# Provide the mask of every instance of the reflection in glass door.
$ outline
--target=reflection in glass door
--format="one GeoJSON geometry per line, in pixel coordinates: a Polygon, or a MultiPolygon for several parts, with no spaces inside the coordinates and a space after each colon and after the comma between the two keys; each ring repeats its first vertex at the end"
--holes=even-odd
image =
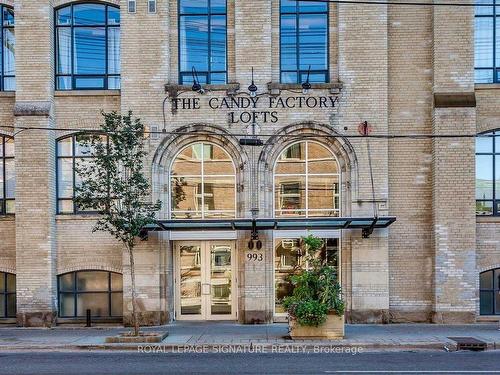
{"type": "Polygon", "coordinates": [[[236,296],[234,243],[227,241],[204,241],[200,242],[180,242],[176,243],[177,274],[176,278],[177,284],[177,306],[176,311],[177,319],[206,320],[228,320],[236,318],[235,300],[236,296]]]}

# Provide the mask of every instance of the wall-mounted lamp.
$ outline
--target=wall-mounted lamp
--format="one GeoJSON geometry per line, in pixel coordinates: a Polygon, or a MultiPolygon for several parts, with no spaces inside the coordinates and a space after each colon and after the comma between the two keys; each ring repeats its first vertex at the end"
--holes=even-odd
{"type": "Polygon", "coordinates": [[[251,84],[248,88],[249,92],[251,97],[256,97],[258,89],[254,82],[254,71],[252,66],[252,80],[251,84]]]}
{"type": "Polygon", "coordinates": [[[205,91],[199,81],[198,75],[195,67],[193,65],[192,68],[192,76],[193,80],[192,91],[197,92],[204,95],[205,91]]]}
{"type": "Polygon", "coordinates": [[[309,66],[307,76],[307,77],[306,81],[302,83],[302,93],[305,95],[309,93],[309,91],[311,88],[312,87],[309,81],[311,66],[310,64],[309,66]]]}

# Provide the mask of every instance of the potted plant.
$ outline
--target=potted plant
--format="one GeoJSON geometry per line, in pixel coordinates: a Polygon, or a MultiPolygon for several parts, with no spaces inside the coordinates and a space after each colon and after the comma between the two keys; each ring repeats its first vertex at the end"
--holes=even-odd
{"type": "Polygon", "coordinates": [[[284,298],[283,304],[289,315],[289,326],[290,336],[294,339],[306,339],[344,338],[344,317],[345,303],[342,297],[342,293],[336,269],[324,263],[318,256],[318,252],[323,246],[323,240],[310,235],[302,238],[302,244],[304,255],[304,259],[309,265],[308,269],[299,268],[295,274],[291,276],[291,282],[294,287],[292,295],[284,298]]]}

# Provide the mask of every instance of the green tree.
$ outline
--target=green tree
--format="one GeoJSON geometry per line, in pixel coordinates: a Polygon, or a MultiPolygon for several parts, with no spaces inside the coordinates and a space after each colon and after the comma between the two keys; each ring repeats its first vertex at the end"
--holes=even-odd
{"type": "Polygon", "coordinates": [[[80,210],[95,211],[100,215],[92,231],[107,231],[122,243],[129,256],[130,266],[134,335],[139,335],[139,325],[135,276],[134,250],[140,235],[146,226],[155,222],[157,213],[161,207],[161,201],[151,202],[151,193],[150,184],[144,173],[144,160],[146,153],[144,149],[145,136],[144,127],[140,119],[133,118],[131,110],[127,115],[121,115],[115,112],[103,113],[104,121],[99,132],[91,134],[84,134],[80,137],[79,146],[90,158],[86,158],[76,164],[75,170],[80,180],[75,192],[75,203],[80,210]]]}

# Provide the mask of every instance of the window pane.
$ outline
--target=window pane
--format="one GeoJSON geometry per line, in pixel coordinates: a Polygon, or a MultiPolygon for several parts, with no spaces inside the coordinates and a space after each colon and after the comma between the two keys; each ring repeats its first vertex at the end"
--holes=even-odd
{"type": "MultiPolygon", "coordinates": [[[[500,65],[500,32],[500,7],[498,6],[496,7],[497,11],[497,15],[495,25],[496,23],[496,44],[495,48],[496,54],[496,61],[495,59],[496,64],[495,64],[497,69],[499,67],[500,65]]],[[[499,4],[498,0],[496,4],[499,4]]],[[[497,74],[498,74],[498,70],[497,70],[497,74]]]]}
{"type": "Polygon", "coordinates": [[[306,170],[305,171],[306,146],[306,142],[301,143],[293,144],[283,151],[278,160],[275,172],[277,174],[305,174],[306,170]]]}
{"type": "Polygon", "coordinates": [[[72,81],[71,77],[57,77],[57,89],[60,90],[71,90],[72,88],[72,81]]]}
{"type": "Polygon", "coordinates": [[[73,152],[72,147],[73,137],[68,137],[63,139],[62,139],[57,142],[57,155],[60,156],[72,156],[73,152]]]}
{"type": "Polygon", "coordinates": [[[4,75],[15,75],[15,36],[13,27],[8,29],[4,29],[3,48],[3,63],[4,75]]]}
{"type": "Polygon", "coordinates": [[[476,153],[492,153],[493,151],[493,137],[487,135],[492,135],[492,133],[488,133],[486,134],[478,135],[478,137],[476,137],[476,153]]]}
{"type": "Polygon", "coordinates": [[[299,38],[300,60],[300,70],[307,70],[310,65],[312,70],[327,70],[327,14],[312,15],[306,14],[308,15],[301,15],[299,19],[299,38]]]}
{"type": "Polygon", "coordinates": [[[187,212],[177,211],[172,211],[171,214],[171,218],[174,219],[201,219],[202,217],[201,211],[191,211],[187,212]]]}
{"type": "MultiPolygon", "coordinates": [[[[305,177],[300,177],[290,176],[292,177],[277,176],[275,179],[275,191],[276,209],[281,210],[293,210],[306,209],[305,198],[305,177]]],[[[293,214],[293,212],[289,212],[288,214],[293,214]]]]}
{"type": "Polygon", "coordinates": [[[480,289],[493,289],[493,271],[488,271],[480,274],[480,289]]]}
{"type": "Polygon", "coordinates": [[[298,81],[298,76],[296,72],[282,72],[281,75],[281,83],[297,83],[298,81]]]}
{"type": "Polygon", "coordinates": [[[5,296],[4,294],[0,294],[0,318],[4,317],[6,316],[5,305],[5,296]]]}
{"type": "Polygon", "coordinates": [[[476,199],[493,199],[493,156],[489,155],[476,155],[476,199]]]}
{"type": "Polygon", "coordinates": [[[7,297],[7,317],[16,317],[16,294],[8,294],[7,297]]]}
{"type": "Polygon", "coordinates": [[[16,179],[15,172],[15,160],[13,159],[5,159],[5,197],[8,198],[14,198],[15,196],[16,179]]]}
{"type": "Polygon", "coordinates": [[[281,18],[281,28],[280,32],[281,44],[280,56],[281,62],[281,70],[298,70],[297,61],[297,40],[296,15],[282,15],[281,18]]]}
{"type": "Polygon", "coordinates": [[[335,206],[334,194],[338,190],[338,179],[336,176],[332,177],[328,176],[308,176],[308,209],[328,209],[339,208],[335,206]]]}
{"type": "Polygon", "coordinates": [[[74,272],[72,272],[59,276],[59,287],[60,291],[72,291],[75,289],[74,280],[74,272]]]}
{"type": "Polygon", "coordinates": [[[286,13],[292,12],[296,12],[297,10],[297,1],[293,0],[281,0],[280,8],[281,12],[288,12],[286,13]]]}
{"type": "Polygon", "coordinates": [[[58,213],[72,213],[74,212],[74,208],[73,201],[71,200],[59,200],[58,203],[58,213]]]}
{"type": "MultiPolygon", "coordinates": [[[[74,74],[106,74],[106,64],[105,35],[105,28],[74,28],[74,74]]],[[[103,85],[98,85],[94,84],[94,87],[103,85]]]]}
{"type": "Polygon", "coordinates": [[[9,292],[16,292],[16,276],[13,274],[11,274],[7,273],[7,286],[6,291],[9,292]]]}
{"type": "Polygon", "coordinates": [[[206,145],[205,149],[204,162],[204,175],[234,175],[235,173],[231,157],[221,148],[217,146],[211,145],[206,145]]]}
{"type": "MultiPolygon", "coordinates": [[[[494,270],[494,287],[496,290],[500,290],[500,268],[494,270]]],[[[497,311],[500,313],[500,310],[497,311]]]]}
{"type": "Polygon", "coordinates": [[[475,83],[492,83],[493,81],[493,70],[491,69],[475,69],[475,83]]]}
{"type": "Polygon", "coordinates": [[[58,158],[58,169],[57,173],[58,189],[58,198],[73,198],[73,158],[58,158]]]}
{"type": "Polygon", "coordinates": [[[111,25],[119,25],[120,23],[120,10],[121,9],[110,6],[108,6],[108,24],[111,25]]]}
{"type": "MultiPolygon", "coordinates": [[[[5,197],[3,189],[4,185],[3,180],[3,163],[1,159],[0,160],[0,199],[5,197]]],[[[1,208],[1,201],[0,203],[0,210],[1,208]]]]}
{"type": "Polygon", "coordinates": [[[201,162],[202,156],[195,145],[191,145],[182,150],[175,160],[172,167],[172,175],[201,175],[201,162]]]}
{"type": "Polygon", "coordinates": [[[208,0],[180,0],[180,13],[191,13],[204,14],[208,13],[208,0]]]}
{"type": "Polygon", "coordinates": [[[123,277],[121,274],[115,273],[111,273],[111,290],[116,291],[122,291],[123,289],[123,277]]]}
{"type": "Polygon", "coordinates": [[[16,82],[15,77],[4,77],[4,83],[3,81],[4,87],[4,91],[15,91],[16,87],[16,82]]]}
{"type": "Polygon", "coordinates": [[[201,177],[173,177],[171,180],[171,206],[173,211],[201,211],[200,201],[201,203],[201,177]]]}
{"type": "Polygon", "coordinates": [[[204,185],[204,210],[206,211],[210,210],[221,211],[235,211],[235,181],[234,177],[206,177],[204,185]]]}
{"type": "Polygon", "coordinates": [[[211,0],[210,4],[212,13],[226,13],[226,0],[211,0]]]}
{"type": "Polygon", "coordinates": [[[324,2],[319,2],[309,1],[307,2],[303,1],[299,1],[299,11],[302,12],[326,12],[328,9],[328,4],[324,2]]]}
{"type": "Polygon", "coordinates": [[[105,6],[98,4],[80,4],[74,5],[73,9],[74,25],[98,25],[105,24],[106,17],[105,12],[105,6]]]}
{"type": "Polygon", "coordinates": [[[123,314],[123,294],[121,293],[112,293],[111,296],[111,316],[122,316],[123,314]]]}
{"type": "Polygon", "coordinates": [[[476,201],[476,215],[492,215],[493,213],[493,202],[491,201],[476,201]]]}
{"type": "Polygon", "coordinates": [[[86,316],[86,310],[89,309],[91,310],[91,316],[96,317],[104,317],[109,316],[109,297],[108,293],[84,293],[77,295],[77,316],[81,317],[86,316]]]}
{"type": "Polygon", "coordinates": [[[112,28],[108,28],[108,74],[120,74],[120,28],[114,27],[110,27],[112,28]]]}
{"type": "Polygon", "coordinates": [[[496,315],[500,314],[500,291],[496,291],[495,294],[495,313],[496,315]]]}
{"type": "Polygon", "coordinates": [[[119,90],[121,87],[121,78],[119,77],[108,77],[108,89],[111,90],[119,90]]]}
{"type": "Polygon", "coordinates": [[[13,138],[5,137],[4,145],[5,149],[5,156],[7,157],[11,157],[15,156],[15,142],[13,138]]]}
{"type": "MultiPolygon", "coordinates": [[[[475,7],[475,14],[478,15],[492,15],[493,13],[493,7],[491,6],[479,6],[475,7]]],[[[489,4],[493,3],[493,0],[475,0],[475,3],[478,4],[489,4]]]]}
{"type": "Polygon", "coordinates": [[[211,67],[209,68],[213,71],[226,71],[226,16],[212,16],[211,19],[211,33],[210,35],[211,39],[210,43],[211,51],[210,61],[211,67]]]}
{"type": "Polygon", "coordinates": [[[480,314],[483,315],[489,315],[493,314],[493,296],[494,296],[493,292],[480,292],[480,314]]]}
{"type": "Polygon", "coordinates": [[[223,73],[211,73],[210,76],[210,83],[213,84],[225,84],[227,81],[227,76],[225,72],[223,73]]]}
{"type": "Polygon", "coordinates": [[[300,75],[300,82],[305,82],[309,74],[309,82],[312,83],[324,83],[328,81],[327,73],[326,69],[325,71],[320,73],[316,72],[312,72],[308,73],[308,71],[302,71],[300,75]]]}
{"type": "Polygon", "coordinates": [[[71,74],[71,28],[63,27],[65,28],[57,28],[57,74],[71,74]]]}
{"type": "Polygon", "coordinates": [[[15,21],[14,14],[14,10],[11,8],[5,7],[4,5],[3,10],[3,25],[6,26],[14,26],[15,21]]]}
{"type": "Polygon", "coordinates": [[[15,214],[15,200],[13,199],[9,200],[6,200],[6,211],[5,209],[6,214],[15,214]]]}
{"type": "Polygon", "coordinates": [[[317,174],[338,173],[337,163],[332,153],[322,145],[312,142],[308,142],[308,172],[313,174],[317,174]]]}
{"type": "Polygon", "coordinates": [[[193,66],[200,72],[208,71],[208,16],[186,16],[181,18],[180,23],[180,49],[181,71],[191,71],[193,66]]]}
{"type": "Polygon", "coordinates": [[[6,274],[4,272],[0,272],[0,292],[4,292],[6,288],[5,277],[6,274]]]}
{"type": "Polygon", "coordinates": [[[109,287],[108,272],[100,271],[85,271],[81,272],[77,272],[77,287],[78,291],[107,291],[109,287]]]}
{"type": "Polygon", "coordinates": [[[71,6],[68,6],[57,10],[57,25],[71,25],[71,6]]]}
{"type": "Polygon", "coordinates": [[[59,296],[59,301],[60,307],[59,315],[63,317],[73,317],[75,314],[74,306],[75,296],[74,294],[64,293],[60,293],[59,296]]]}
{"type": "Polygon", "coordinates": [[[87,78],[77,77],[75,80],[75,89],[104,89],[104,86],[105,82],[103,77],[95,78],[87,78]]]}
{"type": "Polygon", "coordinates": [[[493,18],[486,17],[488,18],[475,18],[475,67],[483,67],[488,68],[493,67],[493,18]]]}

